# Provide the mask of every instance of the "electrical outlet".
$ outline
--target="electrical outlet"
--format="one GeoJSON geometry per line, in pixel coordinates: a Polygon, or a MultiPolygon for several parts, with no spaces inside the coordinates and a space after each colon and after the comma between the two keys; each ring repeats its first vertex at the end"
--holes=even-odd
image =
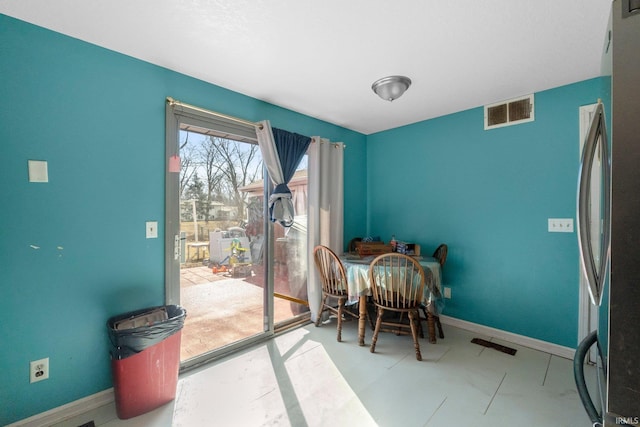
{"type": "Polygon", "coordinates": [[[451,288],[449,287],[444,287],[444,298],[450,299],[451,297],[451,288]]]}
{"type": "Polygon", "coordinates": [[[573,218],[548,218],[548,232],[566,232],[571,233],[574,231],[573,218]]]}
{"type": "Polygon", "coordinates": [[[46,358],[30,362],[30,383],[41,381],[49,378],[49,358],[46,358]]]}

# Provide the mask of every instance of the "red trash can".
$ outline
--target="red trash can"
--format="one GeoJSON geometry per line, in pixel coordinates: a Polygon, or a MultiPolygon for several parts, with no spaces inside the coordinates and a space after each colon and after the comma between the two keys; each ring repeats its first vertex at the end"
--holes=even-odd
{"type": "Polygon", "coordinates": [[[174,400],[176,392],[180,362],[180,351],[181,331],[187,311],[177,305],[169,305],[140,310],[113,317],[108,321],[109,336],[111,341],[111,365],[117,415],[121,419],[128,419],[148,412],[174,400]]]}

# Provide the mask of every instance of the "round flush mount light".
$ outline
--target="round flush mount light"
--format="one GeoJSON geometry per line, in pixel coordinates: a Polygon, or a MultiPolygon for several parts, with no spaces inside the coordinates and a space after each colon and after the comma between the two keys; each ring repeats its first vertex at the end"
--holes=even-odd
{"type": "Polygon", "coordinates": [[[379,79],[372,84],[372,90],[381,98],[388,101],[392,101],[400,97],[408,89],[411,84],[411,80],[407,77],[403,76],[390,76],[379,79]]]}

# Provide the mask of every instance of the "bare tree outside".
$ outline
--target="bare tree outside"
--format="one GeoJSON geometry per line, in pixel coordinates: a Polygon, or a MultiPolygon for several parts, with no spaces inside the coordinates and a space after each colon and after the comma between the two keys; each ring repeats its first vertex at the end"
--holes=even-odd
{"type": "Polygon", "coordinates": [[[179,150],[181,158],[180,185],[179,192],[181,199],[185,198],[186,190],[189,183],[192,179],[197,170],[195,147],[192,139],[191,145],[189,139],[191,132],[180,132],[180,133],[181,140],[179,150]]]}
{"type": "Polygon", "coordinates": [[[218,137],[208,136],[201,146],[200,151],[200,157],[204,162],[207,180],[209,201],[220,201],[236,207],[239,217],[243,218],[247,202],[245,194],[238,189],[262,178],[262,161],[259,157],[259,146],[251,144],[242,143],[218,137]]]}
{"type": "MultiPolygon", "coordinates": [[[[184,200],[195,204],[196,219],[202,218],[206,221],[210,221],[210,207],[205,190],[205,183],[200,178],[196,171],[193,175],[192,179],[188,184],[184,192],[184,200]]],[[[189,219],[193,220],[193,209],[189,219]]]]}
{"type": "MultiPolygon", "coordinates": [[[[193,132],[181,131],[180,136],[181,171],[180,176],[180,198],[185,201],[191,201],[195,200],[198,217],[206,221],[215,220],[215,216],[212,212],[215,203],[234,208],[235,214],[230,218],[240,221],[244,219],[248,201],[246,194],[238,189],[263,178],[263,165],[258,145],[240,142],[215,136],[198,134],[193,132]]],[[[185,219],[190,219],[189,215],[185,209],[185,219]]]]}

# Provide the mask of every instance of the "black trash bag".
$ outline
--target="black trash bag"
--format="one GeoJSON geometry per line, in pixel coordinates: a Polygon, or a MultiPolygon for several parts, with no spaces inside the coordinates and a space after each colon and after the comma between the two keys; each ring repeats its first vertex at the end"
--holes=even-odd
{"type": "Polygon", "coordinates": [[[117,360],[125,359],[138,353],[164,340],[182,329],[186,315],[186,310],[180,306],[174,305],[167,305],[143,309],[126,313],[110,318],[107,323],[110,341],[112,345],[110,352],[112,359],[117,360]],[[118,323],[128,320],[137,318],[162,309],[166,310],[166,320],[162,320],[156,321],[151,324],[140,326],[121,329],[117,329],[118,323]]]}

